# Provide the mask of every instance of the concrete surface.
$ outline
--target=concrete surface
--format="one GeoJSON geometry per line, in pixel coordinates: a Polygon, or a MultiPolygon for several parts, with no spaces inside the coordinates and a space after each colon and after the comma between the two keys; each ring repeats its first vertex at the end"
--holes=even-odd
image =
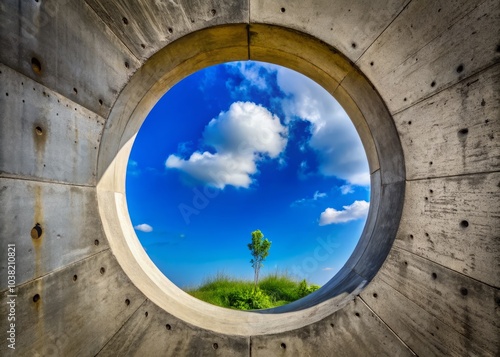
{"type": "Polygon", "coordinates": [[[500,4],[497,0],[305,1],[208,1],[194,0],[133,2],[122,0],[9,0],[0,2],[0,294],[0,355],[39,356],[370,356],[500,356],[500,4]],[[372,175],[372,209],[360,245],[342,272],[311,297],[280,310],[257,313],[226,311],[188,297],[163,277],[141,249],[129,220],[124,195],[125,164],[138,127],[158,98],[183,77],[211,64],[248,58],[275,62],[303,72],[326,88],[343,104],[356,126],[366,149],[372,175]],[[9,292],[7,278],[8,244],[16,244],[15,351],[8,347],[9,292]]]}

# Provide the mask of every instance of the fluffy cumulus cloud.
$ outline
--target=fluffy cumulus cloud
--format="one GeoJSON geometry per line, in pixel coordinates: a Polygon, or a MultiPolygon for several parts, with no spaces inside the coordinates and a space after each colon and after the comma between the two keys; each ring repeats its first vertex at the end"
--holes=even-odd
{"type": "Polygon", "coordinates": [[[288,96],[283,102],[283,109],[288,121],[297,118],[311,122],[311,138],[308,145],[317,152],[320,163],[319,170],[323,175],[334,176],[346,180],[349,184],[369,186],[369,170],[363,146],[353,124],[343,109],[326,90],[313,81],[307,80],[300,74],[284,68],[279,68],[277,75],[278,85],[288,96]]]}
{"type": "Polygon", "coordinates": [[[368,166],[363,146],[353,124],[343,109],[326,90],[313,81],[294,71],[282,67],[266,64],[248,62],[234,65],[233,68],[239,70],[244,79],[243,84],[244,88],[254,87],[263,90],[269,87],[264,80],[270,76],[262,75],[275,72],[279,87],[286,96],[282,101],[282,109],[285,114],[287,122],[297,119],[311,122],[311,137],[308,144],[317,154],[319,161],[319,173],[328,176],[335,176],[348,182],[348,184],[366,186],[370,183],[368,166]]]}
{"type": "Polygon", "coordinates": [[[328,208],[323,212],[321,213],[319,223],[320,226],[332,224],[343,223],[363,218],[367,216],[369,208],[369,203],[363,200],[364,201],[355,201],[351,205],[343,206],[343,210],[337,210],[333,208],[328,208]]]}
{"type": "Polygon", "coordinates": [[[222,189],[227,185],[247,188],[252,182],[251,176],[257,172],[257,162],[267,157],[276,158],[282,153],[287,143],[287,129],[281,123],[278,117],[270,113],[266,108],[251,102],[234,102],[227,112],[221,112],[218,117],[211,120],[204,130],[203,135],[203,144],[214,149],[216,153],[195,151],[189,158],[185,159],[177,155],[173,154],[168,157],[165,164],[167,168],[180,170],[195,181],[222,189]]]}
{"type": "Polygon", "coordinates": [[[134,227],[136,230],[148,233],[153,231],[153,227],[145,223],[144,223],[134,226],[134,227]]]}

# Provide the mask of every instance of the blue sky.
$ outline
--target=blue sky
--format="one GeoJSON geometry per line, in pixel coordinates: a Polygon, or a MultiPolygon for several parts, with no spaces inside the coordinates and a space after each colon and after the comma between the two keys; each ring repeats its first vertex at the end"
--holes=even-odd
{"type": "Polygon", "coordinates": [[[129,213],[138,237],[151,259],[168,278],[180,287],[196,286],[209,276],[222,272],[240,278],[253,279],[253,270],[249,262],[251,258],[247,245],[251,239],[251,232],[259,228],[273,244],[260,275],[284,270],[299,279],[322,285],[340,269],[353,251],[363,229],[369,205],[369,174],[365,151],[351,121],[333,97],[312,80],[287,68],[260,62],[247,61],[228,63],[207,68],[184,79],[165,94],[151,111],[139,131],[132,149],[127,170],[126,189],[129,213]]]}

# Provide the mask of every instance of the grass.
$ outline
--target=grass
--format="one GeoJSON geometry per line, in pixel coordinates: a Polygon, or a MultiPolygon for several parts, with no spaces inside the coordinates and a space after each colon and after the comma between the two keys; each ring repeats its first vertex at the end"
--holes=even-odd
{"type": "Polygon", "coordinates": [[[199,299],[212,304],[223,307],[243,310],[247,310],[269,308],[284,305],[299,299],[318,289],[320,286],[308,284],[305,280],[299,281],[292,278],[287,274],[274,273],[266,276],[259,281],[257,290],[255,289],[253,281],[238,279],[219,272],[216,276],[206,279],[199,287],[186,289],[186,292],[199,299]]]}

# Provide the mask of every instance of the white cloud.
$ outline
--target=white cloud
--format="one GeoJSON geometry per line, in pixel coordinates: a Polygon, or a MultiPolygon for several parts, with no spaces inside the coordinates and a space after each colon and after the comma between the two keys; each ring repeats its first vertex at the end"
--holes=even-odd
{"type": "Polygon", "coordinates": [[[354,190],[352,186],[353,185],[344,185],[340,187],[340,190],[343,195],[349,194],[354,192],[354,190]]]}
{"type": "Polygon", "coordinates": [[[127,175],[136,176],[138,176],[141,172],[141,171],[138,166],[138,163],[134,160],[130,160],[128,161],[127,170],[127,175]]]}
{"type": "Polygon", "coordinates": [[[278,84],[282,91],[289,95],[282,103],[283,110],[288,121],[298,118],[308,121],[312,124],[309,146],[317,152],[320,163],[319,172],[327,176],[335,176],[345,180],[350,184],[367,186],[370,182],[368,166],[363,146],[353,124],[343,109],[326,90],[313,81],[296,72],[280,67],[277,74],[278,84]]]}
{"type": "Polygon", "coordinates": [[[139,231],[146,232],[146,233],[151,232],[153,231],[153,227],[145,223],[144,223],[142,224],[141,224],[134,226],[135,229],[139,231]]]}
{"type": "Polygon", "coordinates": [[[313,196],[313,200],[318,200],[319,198],[323,198],[327,196],[327,194],[326,193],[322,193],[318,191],[316,191],[313,196]]]}
{"type": "Polygon", "coordinates": [[[323,212],[321,213],[319,223],[320,226],[332,224],[343,223],[363,218],[367,216],[369,208],[369,202],[356,200],[351,205],[343,206],[343,210],[339,211],[333,208],[328,208],[323,212]]]}
{"type": "Polygon", "coordinates": [[[330,267],[326,267],[321,270],[326,271],[330,271],[334,269],[335,268],[330,267]]]}
{"type": "Polygon", "coordinates": [[[228,154],[212,154],[208,152],[199,153],[195,152],[186,160],[182,159],[175,155],[170,155],[166,162],[167,168],[173,168],[178,169],[197,181],[222,189],[227,185],[231,185],[237,187],[249,187],[252,181],[250,176],[258,171],[255,163],[253,155],[244,155],[240,156],[228,154]]]}
{"type": "Polygon", "coordinates": [[[215,149],[215,153],[195,151],[187,160],[174,154],[169,156],[166,161],[166,167],[178,169],[197,181],[222,189],[227,185],[232,185],[236,187],[249,187],[252,181],[251,176],[257,172],[257,162],[267,157],[276,158],[282,153],[287,143],[287,129],[281,124],[279,119],[276,115],[272,115],[266,108],[251,102],[234,102],[227,112],[221,112],[217,118],[211,120],[203,132],[203,143],[215,149]]]}
{"type": "MultiPolygon", "coordinates": [[[[335,176],[346,181],[350,184],[366,186],[370,184],[369,170],[363,146],[353,124],[343,109],[329,93],[318,84],[297,72],[281,67],[265,63],[256,63],[251,61],[228,64],[229,68],[239,72],[245,78],[238,87],[232,83],[231,89],[247,92],[251,86],[263,91],[267,91],[269,87],[266,81],[271,73],[277,73],[278,86],[287,96],[281,103],[282,109],[286,116],[287,122],[297,119],[306,120],[312,124],[309,146],[316,151],[320,163],[318,172],[326,176],[335,176]]],[[[300,170],[299,175],[303,178],[308,177],[300,170]]]]}
{"type": "Polygon", "coordinates": [[[312,198],[305,198],[299,199],[295,201],[289,206],[294,207],[295,207],[303,205],[312,205],[314,201],[316,201],[319,199],[326,197],[327,195],[326,193],[318,192],[320,191],[315,191],[312,198]]]}
{"type": "Polygon", "coordinates": [[[231,62],[225,64],[226,69],[230,72],[238,74],[241,76],[241,81],[237,82],[233,78],[229,78],[226,82],[226,87],[230,90],[232,98],[243,98],[250,99],[250,89],[253,87],[265,93],[270,93],[271,88],[268,82],[268,75],[275,72],[278,67],[274,65],[265,63],[259,63],[252,61],[247,61],[243,62],[231,62]]]}
{"type": "Polygon", "coordinates": [[[287,141],[286,137],[287,131],[285,127],[281,125],[279,118],[275,115],[272,115],[266,108],[251,102],[236,102],[232,104],[227,112],[221,112],[217,118],[211,120],[204,130],[203,136],[205,144],[212,146],[220,153],[231,153],[240,155],[244,155],[248,153],[260,153],[269,155],[271,158],[275,158],[279,155],[286,145],[287,141]]]}

